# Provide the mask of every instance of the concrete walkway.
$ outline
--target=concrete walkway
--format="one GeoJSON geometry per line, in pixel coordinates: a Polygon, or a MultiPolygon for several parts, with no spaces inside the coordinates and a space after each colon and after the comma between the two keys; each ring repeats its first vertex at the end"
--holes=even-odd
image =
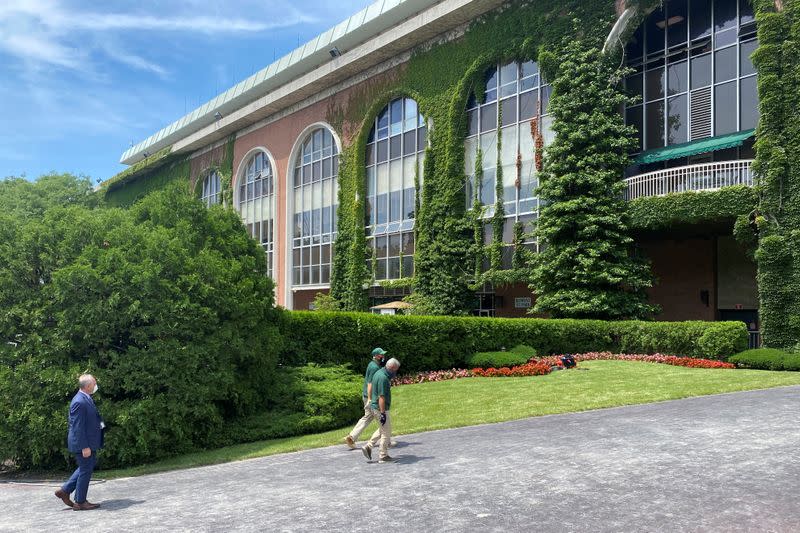
{"type": "Polygon", "coordinates": [[[368,464],[359,450],[350,452],[342,446],[96,484],[90,488],[89,500],[102,503],[101,510],[77,513],[67,509],[52,495],[55,486],[0,484],[0,531],[117,531],[348,531],[526,531],[799,531],[800,521],[800,386],[563,415],[404,436],[394,452],[399,464],[368,464]]]}

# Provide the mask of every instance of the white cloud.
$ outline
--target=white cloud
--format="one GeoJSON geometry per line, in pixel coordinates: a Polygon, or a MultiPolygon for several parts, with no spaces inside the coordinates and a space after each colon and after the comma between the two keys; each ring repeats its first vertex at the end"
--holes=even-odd
{"type": "MultiPolygon", "coordinates": [[[[46,65],[75,70],[91,70],[89,60],[93,53],[99,52],[123,65],[164,76],[167,70],[151,60],[117,46],[113,48],[101,45],[91,49],[86,43],[101,42],[104,35],[121,33],[166,32],[211,35],[221,35],[264,32],[313,22],[314,18],[290,6],[281,6],[280,16],[223,16],[213,3],[206,6],[208,12],[204,13],[202,3],[192,3],[182,6],[186,9],[160,15],[152,14],[165,10],[162,5],[143,2],[136,13],[110,10],[106,12],[67,6],[54,0],[4,0],[0,5],[0,51],[31,65],[46,65]]],[[[253,11],[237,9],[235,5],[228,5],[224,12],[249,14],[253,11]]]]}

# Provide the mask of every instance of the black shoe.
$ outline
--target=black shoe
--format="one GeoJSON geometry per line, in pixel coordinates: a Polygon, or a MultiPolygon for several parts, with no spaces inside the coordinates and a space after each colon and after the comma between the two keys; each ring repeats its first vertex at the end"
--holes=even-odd
{"type": "Polygon", "coordinates": [[[361,450],[363,454],[367,459],[368,460],[372,460],[372,450],[370,445],[366,445],[361,448],[361,450]]]}

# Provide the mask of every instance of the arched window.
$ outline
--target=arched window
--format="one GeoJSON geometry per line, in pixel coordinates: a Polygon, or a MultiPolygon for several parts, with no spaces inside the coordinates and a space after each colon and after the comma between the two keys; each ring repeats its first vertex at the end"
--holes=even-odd
{"type": "Polygon", "coordinates": [[[265,152],[259,151],[249,158],[239,179],[238,198],[239,209],[249,234],[261,244],[265,251],[268,274],[273,277],[274,228],[275,210],[274,175],[269,158],[265,152]]]}
{"type": "Polygon", "coordinates": [[[336,234],[338,201],[337,194],[337,180],[339,160],[337,145],[329,129],[320,127],[310,132],[303,141],[295,162],[293,180],[294,224],[292,246],[292,266],[293,286],[330,284],[333,249],[336,234]]]}
{"type": "Polygon", "coordinates": [[[755,128],[758,121],[758,105],[755,69],[750,57],[757,46],[755,19],[749,0],[669,0],[651,14],[637,30],[626,47],[626,63],[636,71],[625,80],[629,94],[640,97],[640,103],[626,107],[626,122],[639,130],[639,151],[655,149],[671,145],[755,128]]]}
{"type": "Polygon", "coordinates": [[[421,182],[427,132],[425,120],[418,110],[417,102],[408,98],[400,98],[394,100],[378,114],[369,135],[366,151],[366,231],[369,244],[373,248],[376,260],[375,278],[379,280],[394,279],[413,276],[415,243],[414,238],[415,209],[416,201],[415,176],[419,176],[421,182]]]}
{"type": "Polygon", "coordinates": [[[201,200],[207,207],[221,203],[221,178],[219,174],[216,170],[213,170],[205,177],[202,183],[201,200]]]}
{"type": "MultiPolygon", "coordinates": [[[[484,207],[484,217],[489,218],[494,215],[496,202],[496,181],[498,164],[502,167],[503,183],[503,202],[506,219],[503,234],[503,243],[513,243],[513,227],[518,220],[524,223],[526,232],[531,232],[539,207],[534,191],[538,185],[536,162],[538,141],[540,150],[552,141],[552,116],[547,113],[551,88],[543,78],[536,61],[502,63],[488,70],[485,75],[485,91],[482,104],[472,94],[467,106],[468,129],[465,147],[465,171],[468,178],[466,201],[470,209],[476,196],[484,207]],[[482,181],[475,184],[477,154],[480,149],[482,162],[482,181]],[[498,134],[501,141],[498,148],[498,134]]],[[[510,269],[513,250],[508,246],[503,253],[503,266],[510,269]]],[[[488,223],[484,232],[486,245],[491,242],[492,230],[488,223]]]]}

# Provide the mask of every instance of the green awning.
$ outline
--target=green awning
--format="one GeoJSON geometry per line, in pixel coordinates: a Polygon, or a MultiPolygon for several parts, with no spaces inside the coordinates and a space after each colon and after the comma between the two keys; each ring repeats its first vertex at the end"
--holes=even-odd
{"type": "Polygon", "coordinates": [[[741,146],[746,140],[754,135],[755,129],[748,130],[710,138],[707,138],[647,151],[642,153],[636,158],[636,162],[640,164],[646,164],[687,157],[698,154],[711,152],[741,146]]]}

